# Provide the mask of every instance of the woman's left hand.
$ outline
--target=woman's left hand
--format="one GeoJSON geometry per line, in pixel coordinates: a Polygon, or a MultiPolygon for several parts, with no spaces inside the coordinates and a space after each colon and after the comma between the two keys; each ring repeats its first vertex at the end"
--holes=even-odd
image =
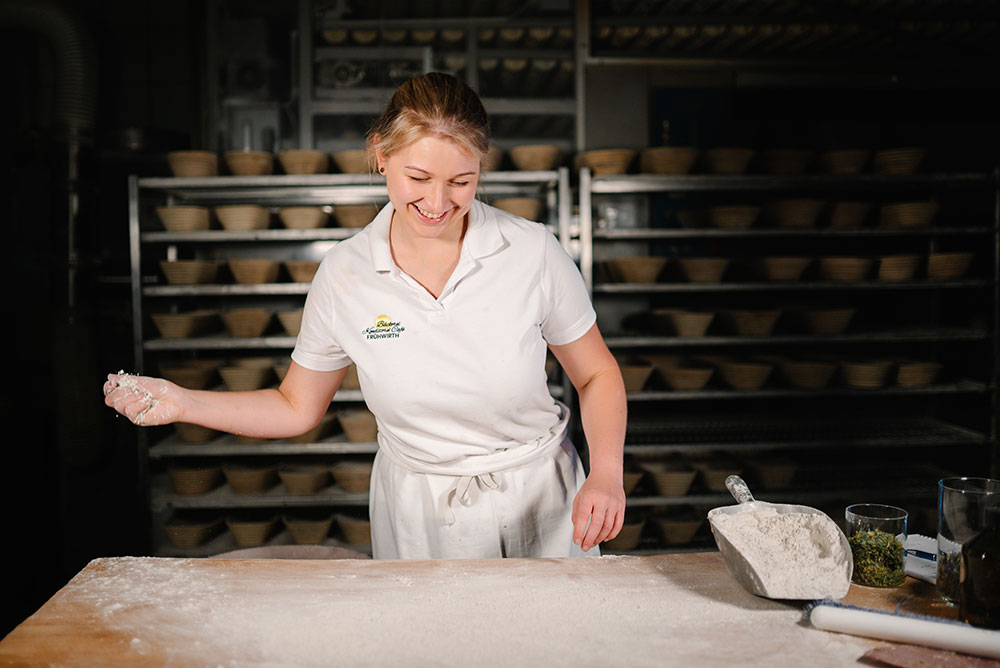
{"type": "Polygon", "coordinates": [[[585,552],[602,542],[616,537],[623,526],[625,505],[625,495],[620,477],[611,476],[600,476],[593,472],[587,478],[574,499],[572,516],[574,527],[573,541],[585,552]]]}

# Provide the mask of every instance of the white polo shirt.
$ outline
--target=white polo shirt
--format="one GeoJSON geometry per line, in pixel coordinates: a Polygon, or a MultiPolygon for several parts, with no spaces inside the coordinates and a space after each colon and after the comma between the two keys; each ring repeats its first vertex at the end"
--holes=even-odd
{"type": "Polygon", "coordinates": [[[292,359],[305,368],[330,372],[356,361],[363,395],[378,424],[380,449],[387,447],[415,470],[466,473],[462,463],[470,456],[487,455],[544,438],[562,421],[564,409],[549,394],[545,372],[546,342],[559,346],[580,338],[597,319],[578,269],[546,227],[476,201],[470,209],[468,226],[456,268],[437,299],[395,265],[390,252],[389,231],[393,205],[387,204],[364,230],[327,252],[308,293],[301,327],[292,359]]]}

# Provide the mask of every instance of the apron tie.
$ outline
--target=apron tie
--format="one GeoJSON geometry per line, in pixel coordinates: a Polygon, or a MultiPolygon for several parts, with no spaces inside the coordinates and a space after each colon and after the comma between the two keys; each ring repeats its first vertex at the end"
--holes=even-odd
{"type": "Polygon", "coordinates": [[[500,488],[500,482],[492,471],[477,475],[467,475],[458,477],[454,485],[442,498],[442,513],[446,525],[453,525],[456,520],[453,510],[453,505],[456,500],[462,505],[467,507],[473,504],[478,497],[480,490],[496,490],[500,488]]]}

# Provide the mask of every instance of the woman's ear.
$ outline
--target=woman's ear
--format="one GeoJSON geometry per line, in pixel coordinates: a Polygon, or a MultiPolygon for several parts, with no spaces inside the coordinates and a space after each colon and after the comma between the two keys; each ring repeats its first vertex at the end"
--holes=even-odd
{"type": "Polygon", "coordinates": [[[374,149],[376,163],[374,166],[376,172],[382,173],[383,171],[385,159],[380,146],[380,135],[376,134],[372,136],[372,145],[374,149]]]}

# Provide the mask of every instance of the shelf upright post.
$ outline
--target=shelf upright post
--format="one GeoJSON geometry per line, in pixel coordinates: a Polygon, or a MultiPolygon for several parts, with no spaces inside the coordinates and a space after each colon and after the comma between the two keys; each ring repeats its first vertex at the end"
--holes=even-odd
{"type": "Polygon", "coordinates": [[[130,265],[130,275],[134,368],[137,373],[143,373],[142,316],[141,292],[142,286],[140,244],[139,197],[138,177],[131,174],[128,178],[129,245],[130,265]]]}
{"type": "Polygon", "coordinates": [[[589,293],[593,296],[593,251],[591,181],[591,173],[589,168],[584,166],[580,168],[579,179],[579,212],[580,242],[580,269],[589,293]]]}
{"type": "Polygon", "coordinates": [[[998,441],[998,421],[1000,421],[1000,389],[997,384],[1000,380],[1000,372],[997,367],[1000,363],[1000,167],[994,169],[993,174],[994,209],[993,232],[993,334],[992,338],[993,348],[993,362],[991,371],[992,397],[992,408],[990,422],[990,438],[993,448],[990,459],[990,477],[995,478],[1000,477],[1000,441],[998,441]]]}
{"type": "Polygon", "coordinates": [[[572,258],[577,259],[573,247],[570,223],[572,212],[572,199],[568,167],[562,166],[557,169],[558,177],[557,183],[558,187],[557,197],[558,213],[558,228],[560,241],[564,249],[572,258]]]}
{"type": "Polygon", "coordinates": [[[312,99],[313,89],[313,62],[312,51],[313,47],[312,20],[312,0],[298,0],[298,64],[298,112],[299,134],[299,148],[306,149],[313,149],[313,104],[312,99]]]}
{"type": "Polygon", "coordinates": [[[576,107],[575,128],[575,137],[576,151],[581,152],[585,150],[586,138],[585,126],[586,92],[585,80],[586,76],[586,64],[590,55],[590,46],[589,42],[590,32],[590,15],[589,0],[578,0],[575,4],[575,98],[576,107]]]}

